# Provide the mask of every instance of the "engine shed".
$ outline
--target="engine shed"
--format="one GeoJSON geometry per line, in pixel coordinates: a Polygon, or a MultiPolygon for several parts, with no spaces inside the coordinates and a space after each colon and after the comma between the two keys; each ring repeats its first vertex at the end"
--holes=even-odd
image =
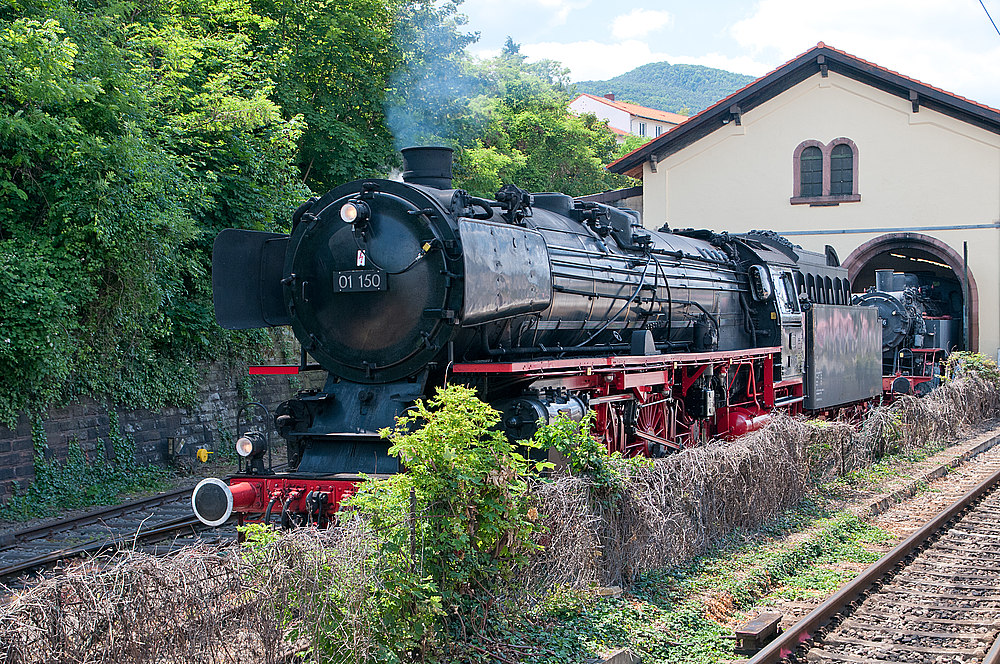
{"type": "MultiPolygon", "coordinates": [[[[933,296],[932,318],[948,321],[950,350],[974,350],[997,358],[1000,341],[1000,111],[946,92],[821,43],[610,165],[610,170],[642,179],[642,222],[650,228],[706,227],[735,233],[771,228],[807,250],[832,253],[848,271],[853,294],[876,287],[876,272],[906,274],[922,292],[933,296]]],[[[823,294],[806,289],[806,296],[816,302],[823,294]]]]}

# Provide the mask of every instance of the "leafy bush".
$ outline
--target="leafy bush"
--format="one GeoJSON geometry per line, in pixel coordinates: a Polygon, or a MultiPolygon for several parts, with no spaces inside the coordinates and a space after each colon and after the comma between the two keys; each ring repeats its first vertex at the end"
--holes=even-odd
{"type": "Polygon", "coordinates": [[[389,452],[399,457],[408,472],[387,480],[365,482],[346,504],[366,519],[379,540],[378,556],[389,592],[383,592],[376,602],[386,650],[403,659],[407,653],[427,653],[448,622],[446,616],[464,616],[464,621],[484,619],[500,600],[492,593],[537,546],[531,537],[539,528],[537,511],[532,506],[525,476],[540,466],[530,464],[497,427],[501,414],[477,398],[473,389],[454,385],[439,390],[427,403],[421,402],[381,434],[393,443],[389,452]]]}
{"type": "Polygon", "coordinates": [[[549,615],[562,618],[572,618],[584,611],[593,599],[592,594],[589,590],[575,587],[569,584],[556,584],[538,605],[538,612],[543,615],[549,615]]]}
{"type": "Polygon", "coordinates": [[[963,376],[974,376],[990,382],[1000,382],[1000,371],[996,361],[989,357],[979,353],[962,351],[952,353],[945,362],[945,375],[947,380],[954,380],[963,376]]]}
{"type": "Polygon", "coordinates": [[[567,466],[571,473],[584,474],[590,477],[599,489],[614,489],[619,486],[622,477],[614,461],[623,461],[619,453],[609,454],[605,444],[595,438],[592,432],[595,416],[594,411],[588,411],[581,421],[575,421],[560,413],[554,423],[541,425],[534,436],[534,445],[542,449],[554,448],[565,458],[567,466]]]}

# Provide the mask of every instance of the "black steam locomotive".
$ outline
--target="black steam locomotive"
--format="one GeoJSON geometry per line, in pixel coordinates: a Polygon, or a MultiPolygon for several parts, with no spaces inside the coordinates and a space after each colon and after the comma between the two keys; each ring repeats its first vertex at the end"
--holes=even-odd
{"type": "Polygon", "coordinates": [[[329,376],[323,389],[303,392],[278,407],[273,422],[288,446],[288,471],[275,474],[264,465],[264,433],[249,431],[236,443],[247,470],[228,483],[206,479],[191,498],[195,511],[206,523],[222,523],[235,510],[241,517],[281,511],[283,523],[326,519],[360,476],[390,474],[400,469],[377,433],[412,403],[448,380],[472,385],[503,414],[503,425],[513,440],[530,437],[539,423],[563,413],[579,420],[587,410],[596,410],[596,433],[610,449],[628,455],[658,456],[715,437],[733,437],[762,426],[775,408],[825,410],[881,393],[881,334],[874,308],[850,307],[850,283],[832,248],[824,254],[804,251],[769,231],[735,235],[692,230],[645,230],[636,212],[578,200],[559,193],[530,194],[507,184],[489,201],[452,188],[450,148],[405,149],[403,182],[367,178],[349,183],[302,205],[294,214],[291,235],[229,229],[216,238],[213,260],[213,282],[217,322],[229,329],[290,325],[303,346],[302,370],[308,353],[329,376]]]}

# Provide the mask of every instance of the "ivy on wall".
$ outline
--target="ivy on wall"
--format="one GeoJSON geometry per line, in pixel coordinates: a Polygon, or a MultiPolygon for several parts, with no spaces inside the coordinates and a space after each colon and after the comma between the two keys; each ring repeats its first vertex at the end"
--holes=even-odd
{"type": "Polygon", "coordinates": [[[123,494],[139,491],[159,490],[164,482],[167,472],[157,467],[136,462],[134,440],[122,434],[116,412],[109,407],[109,441],[112,451],[111,458],[106,457],[104,441],[98,440],[93,459],[89,459],[78,441],[74,440],[69,443],[67,457],[61,460],[51,457],[42,418],[36,413],[32,414],[32,439],[34,450],[35,479],[29,487],[15,487],[13,495],[4,506],[5,518],[19,520],[52,515],[66,509],[73,509],[99,504],[112,503],[123,494]]]}
{"type": "Polygon", "coordinates": [[[123,5],[96,6],[85,11],[60,0],[0,9],[0,422],[12,425],[19,412],[80,394],[106,395],[119,403],[154,408],[167,403],[190,404],[196,392],[198,363],[218,357],[249,359],[269,344],[264,333],[225,333],[213,323],[209,277],[211,244],[218,230],[228,226],[267,230],[278,228],[308,191],[300,182],[294,161],[303,127],[299,117],[286,118],[267,97],[271,82],[258,71],[247,41],[212,12],[196,12],[186,20],[137,8],[125,19],[123,5]]]}

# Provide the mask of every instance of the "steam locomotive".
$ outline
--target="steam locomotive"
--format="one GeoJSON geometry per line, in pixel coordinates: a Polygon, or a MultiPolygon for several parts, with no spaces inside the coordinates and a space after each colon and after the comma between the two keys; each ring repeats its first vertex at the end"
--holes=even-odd
{"type": "Polygon", "coordinates": [[[942,371],[942,363],[961,343],[961,320],[954,315],[954,306],[943,299],[933,286],[921,284],[918,275],[910,273],[898,273],[888,269],[875,271],[875,285],[852,299],[855,305],[877,308],[882,329],[883,387],[885,392],[899,394],[925,394],[938,385],[942,371]]]}
{"type": "Polygon", "coordinates": [[[327,521],[361,476],[384,476],[402,470],[377,432],[414,402],[447,381],[469,384],[502,413],[502,425],[512,440],[525,439],[560,414],[579,420],[589,410],[596,411],[596,434],[612,452],[655,457],[716,437],[734,437],[761,427],[775,409],[821,411],[869,399],[881,393],[881,332],[875,308],[850,306],[850,282],[831,247],[823,254],[805,251],[769,231],[735,235],[699,230],[645,230],[636,212],[578,200],[559,193],[529,193],[507,184],[490,201],[451,187],[451,149],[433,147],[404,149],[403,182],[369,178],[348,183],[302,205],[295,213],[290,235],[229,229],[217,236],[213,257],[214,303],[218,322],[229,330],[289,325],[304,349],[299,369],[321,368],[329,373],[323,389],[304,391],[275,409],[274,425],[287,444],[288,469],[279,473],[266,466],[267,434],[262,430],[246,430],[237,442],[242,471],[227,482],[205,479],[191,496],[195,514],[215,526],[237,513],[241,518],[278,515],[283,525],[327,521]],[[306,352],[319,366],[307,365],[306,352]]]}

